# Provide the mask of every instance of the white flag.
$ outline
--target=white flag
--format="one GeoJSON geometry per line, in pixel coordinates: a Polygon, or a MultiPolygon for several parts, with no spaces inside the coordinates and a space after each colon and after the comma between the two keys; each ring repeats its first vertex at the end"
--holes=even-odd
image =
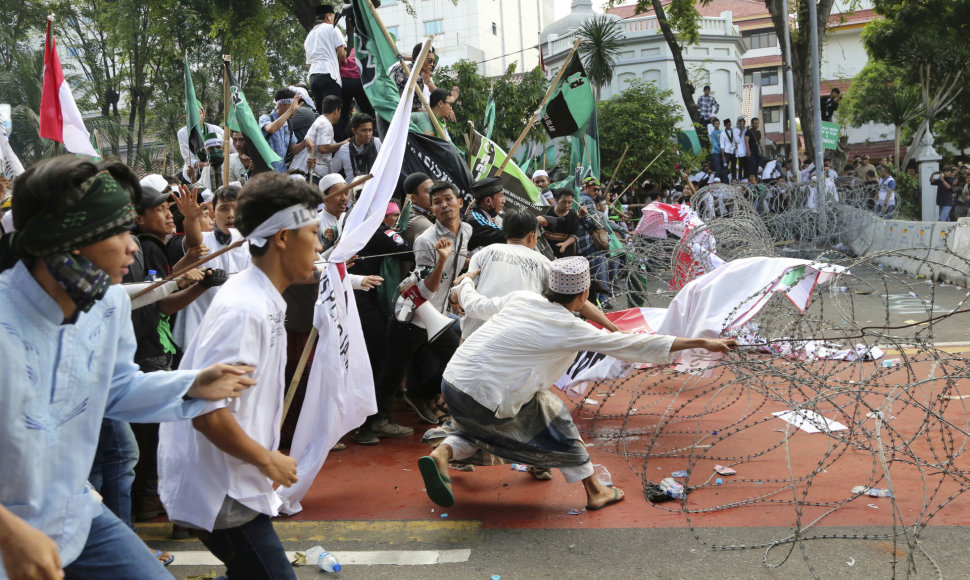
{"type": "MultiPolygon", "coordinates": [[[[281,488],[278,493],[283,500],[282,513],[295,514],[302,510],[300,503],[326,459],[330,449],[348,432],[360,426],[367,417],[377,412],[372,372],[355,301],[349,278],[341,274],[343,263],[350,259],[364,247],[384,219],[387,206],[396,187],[405,153],[412,105],[413,84],[410,79],[408,85],[412,89],[402,96],[371,172],[374,178],[366,183],[363,191],[347,217],[338,242],[330,256],[327,270],[321,281],[314,316],[314,326],[318,329],[319,337],[308,381],[306,395],[294,435],[290,455],[298,461],[298,483],[288,488],[281,488]]],[[[419,73],[414,69],[411,77],[419,73]]]]}

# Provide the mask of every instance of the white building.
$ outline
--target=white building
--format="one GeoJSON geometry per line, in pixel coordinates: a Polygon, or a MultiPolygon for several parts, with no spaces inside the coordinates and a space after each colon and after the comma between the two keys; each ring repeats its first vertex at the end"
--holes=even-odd
{"type": "Polygon", "coordinates": [[[412,0],[417,16],[411,17],[399,0],[384,0],[377,12],[391,34],[397,38],[398,51],[409,56],[413,46],[432,33],[436,37],[433,44],[439,59],[439,65],[446,66],[463,59],[478,63],[480,72],[486,76],[501,76],[511,64],[516,63],[516,72],[521,73],[530,70],[539,64],[539,32],[554,21],[554,0],[462,0],[456,4],[450,0],[412,0]]]}
{"type": "MultiPolygon", "coordinates": [[[[699,43],[685,48],[683,56],[689,76],[696,89],[693,99],[699,98],[703,85],[709,85],[720,106],[719,118],[760,117],[766,138],[779,145],[789,142],[784,130],[786,96],[784,92],[781,50],[764,0],[715,0],[707,5],[696,5],[701,17],[699,43]]],[[[628,79],[641,78],[673,92],[673,100],[681,109],[680,128],[689,134],[693,132],[683,101],[672,56],[652,12],[635,15],[635,4],[612,8],[608,13],[620,19],[625,36],[612,83],[603,87],[602,98],[607,99],[623,90],[628,79]]],[[[868,57],[861,41],[861,32],[866,23],[877,17],[868,0],[863,0],[853,13],[836,3],[825,34],[820,89],[823,96],[836,86],[844,93],[850,88],[852,80],[866,64],[868,57]]],[[[572,0],[572,13],[543,31],[542,39],[545,62],[553,75],[561,66],[575,39],[575,29],[593,14],[590,0],[572,0]]],[[[876,157],[889,154],[892,147],[892,127],[869,124],[863,127],[846,129],[852,154],[864,152],[876,157]]]]}

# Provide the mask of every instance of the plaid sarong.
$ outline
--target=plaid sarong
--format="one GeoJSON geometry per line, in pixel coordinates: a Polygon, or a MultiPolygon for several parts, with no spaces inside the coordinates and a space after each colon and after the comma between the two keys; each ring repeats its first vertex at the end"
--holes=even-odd
{"type": "Polygon", "coordinates": [[[511,418],[498,419],[493,411],[481,405],[470,396],[443,381],[442,392],[452,418],[440,427],[428,430],[422,439],[425,443],[436,443],[451,435],[461,436],[480,449],[473,457],[457,462],[476,465],[493,465],[512,462],[547,468],[578,467],[590,461],[585,445],[564,403],[555,395],[548,391],[540,391],[511,418]]]}

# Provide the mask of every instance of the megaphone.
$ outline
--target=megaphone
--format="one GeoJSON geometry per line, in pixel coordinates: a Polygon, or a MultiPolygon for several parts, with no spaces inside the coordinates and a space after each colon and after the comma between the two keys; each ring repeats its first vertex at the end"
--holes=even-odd
{"type": "Polygon", "coordinates": [[[404,306],[397,315],[397,320],[408,323],[417,322],[424,326],[427,332],[429,344],[439,338],[454,324],[454,320],[438,311],[433,304],[424,299],[420,294],[417,285],[412,285],[400,293],[405,299],[404,306]]]}

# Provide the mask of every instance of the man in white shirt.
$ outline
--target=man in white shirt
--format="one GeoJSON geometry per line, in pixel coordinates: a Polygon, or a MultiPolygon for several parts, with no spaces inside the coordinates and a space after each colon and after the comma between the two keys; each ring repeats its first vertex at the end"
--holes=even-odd
{"type": "MultiPolygon", "coordinates": [[[[183,126],[177,132],[177,139],[179,144],[180,152],[184,160],[182,176],[187,184],[195,183],[199,179],[201,170],[208,164],[202,161],[191,152],[188,141],[188,134],[187,127],[183,126]]],[[[202,129],[203,134],[213,134],[221,141],[224,137],[224,132],[222,128],[216,125],[205,123],[205,110],[200,101],[197,101],[202,129]]]]}
{"type": "Polygon", "coordinates": [[[741,181],[748,177],[744,175],[747,165],[747,135],[746,120],[742,117],[738,117],[737,122],[737,126],[733,132],[736,146],[735,151],[736,164],[737,168],[734,177],[741,181]]]}
{"type": "Polygon", "coordinates": [[[736,160],[735,156],[736,152],[737,142],[733,128],[731,126],[731,120],[728,118],[723,121],[724,128],[720,136],[720,143],[722,164],[722,168],[720,177],[722,182],[729,183],[731,178],[736,172],[736,160]]]}
{"type": "Polygon", "coordinates": [[[785,176],[784,159],[784,154],[778,152],[773,160],[767,162],[762,173],[762,181],[768,184],[772,184],[777,179],[785,176]]]}
{"type": "Polygon", "coordinates": [[[296,461],[277,450],[283,409],[286,338],[284,323],[286,307],[281,293],[290,285],[313,277],[320,246],[317,233],[319,193],[304,182],[269,173],[254,177],[239,194],[239,230],[249,241],[252,265],[228,281],[213,302],[179,366],[184,369],[200,368],[210,361],[249,361],[257,385],[232,402],[225,400],[210,403],[197,418],[168,425],[160,431],[159,456],[162,499],[172,520],[192,528],[204,545],[226,565],[228,578],[297,579],[269,518],[278,515],[281,501],[273,485],[289,486],[297,481],[296,461]]]}
{"type": "Polygon", "coordinates": [[[242,132],[237,131],[233,131],[231,135],[231,143],[236,152],[230,154],[229,161],[229,182],[245,183],[248,179],[253,165],[252,159],[245,153],[245,138],[242,132]]]}
{"type": "Polygon", "coordinates": [[[889,167],[885,165],[880,168],[880,175],[876,206],[876,212],[886,219],[892,219],[896,209],[896,196],[895,194],[897,185],[895,180],[891,175],[889,167]]]}
{"type": "Polygon", "coordinates": [[[310,87],[316,110],[322,112],[322,102],[325,97],[331,95],[341,97],[341,84],[340,67],[347,58],[346,43],[340,31],[334,26],[335,12],[332,5],[325,3],[317,7],[316,23],[307,36],[304,43],[307,65],[309,65],[310,87]]]}
{"type": "Polygon", "coordinates": [[[306,136],[315,144],[316,165],[313,170],[316,176],[321,177],[331,173],[330,167],[333,154],[342,146],[347,143],[350,139],[340,142],[334,142],[334,124],[339,121],[342,110],[342,101],[339,96],[329,95],[322,100],[322,114],[313,122],[306,136]]]}
{"type": "Polygon", "coordinates": [[[488,320],[484,325],[458,348],[444,372],[442,391],[453,421],[441,428],[448,435],[430,455],[419,459],[418,464],[429,498],[440,506],[455,504],[448,471],[450,460],[473,462],[482,451],[509,461],[561,469],[568,483],[582,482],[587,494],[587,510],[596,510],[624,499],[621,489],[605,487],[594,476],[589,454],[564,403],[547,389],[571,366],[579,350],[588,350],[635,362],[670,363],[674,351],[696,348],[725,353],[737,344],[733,339],[687,339],[661,335],[627,334],[598,329],[573,315],[589,298],[590,273],[586,258],[570,257],[553,261],[543,295],[523,290],[498,298],[486,298],[479,294],[468,276],[453,290],[467,315],[488,320]]]}

